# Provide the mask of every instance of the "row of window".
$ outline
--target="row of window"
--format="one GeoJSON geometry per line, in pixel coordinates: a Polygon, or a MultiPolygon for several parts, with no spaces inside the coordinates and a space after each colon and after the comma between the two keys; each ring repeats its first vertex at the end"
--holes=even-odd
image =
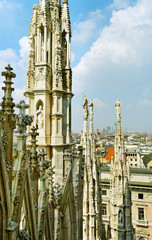
{"type": "MultiPolygon", "coordinates": [[[[143,193],[138,193],[138,199],[144,199],[144,197],[143,193]]],[[[106,196],[107,194],[107,190],[103,189],[102,191],[102,195],[106,196]]]]}
{"type": "Polygon", "coordinates": [[[137,159],[130,159],[129,159],[131,163],[133,161],[137,162],[137,159]]]}
{"type": "Polygon", "coordinates": [[[131,163],[130,166],[134,166],[137,167],[137,164],[135,164],[135,165],[131,163]]]}
{"type": "MultiPolygon", "coordinates": [[[[138,207],[138,220],[144,220],[145,219],[145,215],[144,208],[140,207],[139,209],[138,207]]],[[[102,215],[107,215],[107,204],[102,204],[102,215]]]]}
{"type": "Polygon", "coordinates": [[[127,152],[126,156],[137,156],[137,154],[128,154],[127,152]]]}

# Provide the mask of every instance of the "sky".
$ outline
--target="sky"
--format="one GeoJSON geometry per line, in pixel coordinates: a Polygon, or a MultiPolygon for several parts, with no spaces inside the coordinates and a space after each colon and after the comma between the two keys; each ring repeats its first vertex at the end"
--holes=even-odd
{"type": "MultiPolygon", "coordinates": [[[[152,132],[152,55],[152,0],[82,0],[77,1],[69,0],[69,5],[72,29],[72,59],[73,81],[73,90],[74,96],[72,102],[72,128],[73,132],[80,132],[83,127],[83,112],[82,107],[83,103],[82,94],[85,93],[87,98],[93,100],[94,106],[94,127],[101,129],[106,128],[106,126],[113,126],[116,121],[115,101],[119,98],[122,104],[122,125],[124,130],[133,131],[143,131],[152,132]]],[[[33,5],[39,3],[39,0],[21,0],[0,0],[0,73],[9,62],[13,68],[17,76],[14,80],[15,91],[13,96],[16,103],[22,99],[26,84],[26,75],[28,59],[28,47],[27,40],[33,5]]],[[[0,88],[4,78],[0,77],[0,88]]],[[[4,95],[1,90],[0,98],[4,95]]]]}

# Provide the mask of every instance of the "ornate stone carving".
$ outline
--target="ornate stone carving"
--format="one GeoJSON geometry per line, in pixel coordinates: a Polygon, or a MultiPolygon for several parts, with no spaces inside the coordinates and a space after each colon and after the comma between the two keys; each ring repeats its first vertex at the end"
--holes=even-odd
{"type": "Polygon", "coordinates": [[[4,68],[8,71],[2,72],[2,76],[4,76],[6,78],[4,82],[5,85],[6,86],[1,88],[4,90],[4,95],[2,105],[2,112],[4,115],[5,121],[6,123],[6,120],[11,122],[12,129],[16,128],[15,127],[15,121],[14,108],[15,104],[13,103],[12,92],[15,89],[10,86],[14,83],[11,80],[11,79],[16,77],[16,75],[12,72],[13,68],[12,69],[10,65],[4,68]]]}
{"type": "Polygon", "coordinates": [[[24,100],[21,100],[19,104],[18,104],[15,106],[19,109],[19,113],[16,117],[16,123],[18,127],[18,132],[22,134],[26,134],[26,127],[27,125],[31,125],[32,121],[33,121],[32,117],[25,114],[25,109],[29,108],[29,105],[26,104],[24,100]]]}
{"type": "Polygon", "coordinates": [[[21,155],[21,169],[25,169],[26,167],[26,163],[27,165],[29,157],[27,153],[28,152],[22,152],[21,155]]]}
{"type": "Polygon", "coordinates": [[[20,205],[21,197],[17,195],[15,195],[14,198],[13,202],[14,206],[13,216],[14,215],[18,214],[17,213],[18,207],[20,205]]]}
{"type": "Polygon", "coordinates": [[[18,174],[18,190],[20,190],[23,183],[24,176],[23,172],[20,171],[18,174]]]}
{"type": "Polygon", "coordinates": [[[36,167],[37,165],[37,157],[38,159],[37,155],[37,153],[36,146],[37,148],[36,142],[37,144],[36,136],[40,135],[39,134],[37,131],[37,127],[33,127],[31,130],[31,133],[30,134],[32,139],[31,140],[31,159],[30,161],[31,167],[36,167]]]}
{"type": "Polygon", "coordinates": [[[31,238],[29,234],[24,230],[21,230],[19,233],[19,239],[22,240],[30,240],[31,238]]]}
{"type": "Polygon", "coordinates": [[[12,165],[10,161],[8,160],[6,160],[6,169],[8,173],[10,170],[12,170],[12,165]]]}
{"type": "Polygon", "coordinates": [[[2,134],[2,141],[4,149],[5,151],[6,149],[6,147],[8,143],[8,137],[6,131],[3,131],[2,134]]]}
{"type": "Polygon", "coordinates": [[[49,196],[49,201],[50,203],[53,202],[54,197],[53,188],[54,180],[53,176],[55,172],[54,170],[54,166],[52,169],[51,165],[47,170],[46,174],[48,178],[48,182],[49,196]]]}
{"type": "Polygon", "coordinates": [[[55,184],[53,189],[54,191],[54,203],[56,207],[56,208],[60,207],[60,201],[62,196],[62,192],[61,188],[62,190],[61,184],[60,186],[57,182],[57,184],[55,184]]]}

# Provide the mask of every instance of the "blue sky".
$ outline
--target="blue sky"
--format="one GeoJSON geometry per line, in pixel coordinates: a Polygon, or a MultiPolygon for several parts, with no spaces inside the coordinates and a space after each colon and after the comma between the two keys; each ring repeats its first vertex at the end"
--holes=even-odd
{"type": "MultiPolygon", "coordinates": [[[[82,112],[82,93],[85,92],[88,99],[92,98],[95,108],[95,117],[94,122],[95,128],[101,129],[107,126],[112,126],[116,120],[116,114],[114,105],[118,97],[122,103],[122,116],[123,128],[132,131],[148,131],[152,132],[152,80],[151,82],[152,74],[152,0],[89,0],[78,1],[69,0],[69,4],[73,35],[72,40],[72,56],[73,78],[73,91],[75,95],[73,99],[73,109],[72,126],[74,132],[81,130],[83,125],[82,112]]],[[[16,89],[14,95],[15,101],[19,101],[22,97],[22,93],[24,92],[26,83],[26,72],[28,56],[27,39],[32,11],[33,4],[39,4],[39,0],[22,1],[16,0],[0,0],[0,71],[2,71],[7,64],[11,63],[17,76],[15,80],[15,85],[16,89]]],[[[2,77],[1,79],[0,86],[2,86],[2,77]]],[[[1,97],[3,92],[0,92],[1,97]]]]}

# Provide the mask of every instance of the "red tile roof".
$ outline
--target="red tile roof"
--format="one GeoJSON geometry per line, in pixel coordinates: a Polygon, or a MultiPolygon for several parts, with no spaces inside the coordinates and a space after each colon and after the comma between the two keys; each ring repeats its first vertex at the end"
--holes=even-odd
{"type": "Polygon", "coordinates": [[[109,161],[111,162],[112,156],[114,160],[114,148],[112,147],[109,148],[106,148],[106,152],[107,152],[106,156],[104,158],[109,161]]]}
{"type": "MultiPolygon", "coordinates": [[[[111,148],[107,148],[105,149],[107,153],[104,158],[110,162],[111,162],[112,158],[114,162],[115,156],[114,151],[114,147],[109,147],[111,148]]],[[[126,154],[124,154],[125,161],[126,163],[126,154]]]]}

